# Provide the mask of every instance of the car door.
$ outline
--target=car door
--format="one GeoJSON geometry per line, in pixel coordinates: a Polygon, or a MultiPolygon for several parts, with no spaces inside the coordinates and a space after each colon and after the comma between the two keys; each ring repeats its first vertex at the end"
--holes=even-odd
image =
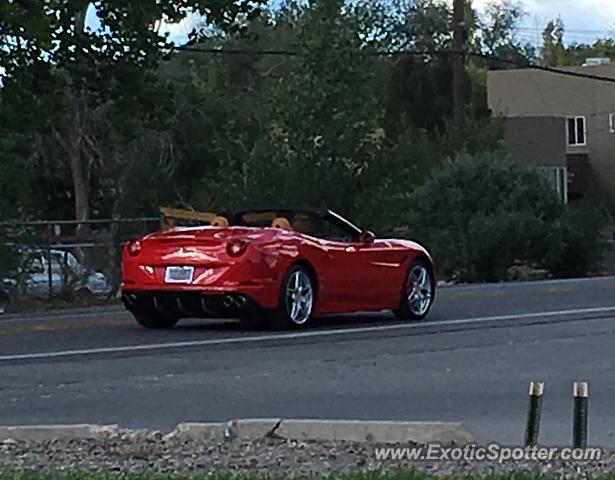
{"type": "Polygon", "coordinates": [[[338,240],[322,239],[319,242],[325,255],[325,260],[319,270],[320,284],[319,295],[320,301],[325,307],[325,313],[345,312],[354,310],[353,305],[356,301],[358,284],[356,273],[356,247],[350,243],[338,240]]]}
{"type": "Polygon", "coordinates": [[[408,255],[404,250],[395,247],[392,243],[385,240],[376,240],[370,243],[355,241],[347,242],[330,240],[326,240],[321,242],[327,254],[327,262],[322,273],[323,279],[322,299],[334,312],[387,309],[396,307],[399,301],[408,255]]]}
{"type": "Polygon", "coordinates": [[[25,264],[27,270],[27,274],[22,281],[23,283],[21,287],[24,293],[38,295],[49,294],[49,290],[50,286],[49,281],[51,280],[52,293],[60,293],[62,285],[62,279],[60,273],[57,268],[54,268],[55,264],[52,258],[51,271],[50,270],[48,259],[43,252],[37,252],[30,257],[25,264]]]}
{"type": "Polygon", "coordinates": [[[399,300],[399,293],[403,275],[399,276],[404,254],[390,242],[382,240],[367,242],[361,241],[357,230],[331,218],[323,224],[321,235],[321,243],[327,255],[327,260],[323,273],[324,286],[321,299],[335,311],[355,311],[394,307],[399,300]]]}
{"type": "Polygon", "coordinates": [[[354,283],[354,293],[355,301],[366,304],[372,309],[384,309],[396,307],[399,302],[408,255],[407,250],[396,246],[392,241],[376,239],[370,242],[356,242],[346,247],[346,253],[351,266],[354,283]]]}

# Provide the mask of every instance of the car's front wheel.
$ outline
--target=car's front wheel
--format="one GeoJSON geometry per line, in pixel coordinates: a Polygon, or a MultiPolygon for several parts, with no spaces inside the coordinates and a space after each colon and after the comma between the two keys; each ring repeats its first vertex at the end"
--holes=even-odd
{"type": "Polygon", "coordinates": [[[133,314],[138,324],[146,328],[151,329],[167,329],[171,328],[175,326],[180,319],[176,317],[167,316],[157,312],[135,312],[133,314]]]}
{"type": "Polygon", "coordinates": [[[417,320],[423,319],[428,313],[433,302],[435,293],[434,280],[431,267],[424,260],[416,260],[410,266],[403,285],[402,290],[399,308],[394,311],[396,317],[400,319],[417,320]]]}
{"type": "Polygon", "coordinates": [[[282,284],[278,308],[273,313],[273,318],[275,325],[287,328],[299,328],[304,327],[308,324],[312,317],[315,305],[316,291],[316,286],[315,282],[307,268],[301,265],[294,265],[286,275],[282,284]]]}

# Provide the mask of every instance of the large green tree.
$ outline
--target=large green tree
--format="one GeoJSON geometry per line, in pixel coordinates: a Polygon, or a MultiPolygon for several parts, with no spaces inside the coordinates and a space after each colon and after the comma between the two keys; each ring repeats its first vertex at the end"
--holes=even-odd
{"type": "Polygon", "coordinates": [[[383,140],[382,123],[383,112],[377,77],[381,61],[365,43],[355,26],[355,20],[342,1],[328,1],[318,0],[307,5],[291,4],[275,17],[275,26],[266,35],[258,25],[252,29],[265,46],[276,37],[278,48],[286,46],[298,55],[277,57],[257,56],[221,59],[210,67],[220,85],[227,87],[217,89],[227,111],[226,119],[215,130],[213,143],[220,167],[215,174],[204,179],[200,204],[230,206],[247,202],[307,204],[324,200],[343,209],[350,209],[367,165],[380,155],[383,140]]]}
{"type": "Polygon", "coordinates": [[[585,44],[573,43],[567,46],[563,55],[563,62],[565,65],[578,66],[583,65],[588,58],[604,58],[615,59],[615,39],[609,38],[597,39],[593,44],[585,44]]]}
{"type": "MultiPolygon", "coordinates": [[[[168,91],[156,75],[159,64],[173,52],[173,46],[168,36],[160,35],[161,24],[185,21],[188,16],[200,15],[209,27],[229,31],[236,30],[242,22],[257,14],[260,1],[198,0],[146,0],[135,2],[104,0],[93,2],[86,0],[48,0],[39,2],[16,0],[0,4],[0,64],[3,69],[2,103],[12,115],[2,122],[5,133],[11,126],[40,140],[39,158],[55,145],[62,150],[56,158],[65,162],[71,176],[75,218],[83,221],[90,217],[94,197],[92,187],[105,172],[114,172],[111,182],[123,175],[117,172],[130,162],[126,155],[139,149],[140,127],[150,132],[168,113],[169,107],[165,102],[168,91]],[[126,147],[119,150],[108,147],[114,144],[126,147]]],[[[203,30],[194,28],[188,37],[191,42],[198,41],[203,30]]]]}
{"type": "Polygon", "coordinates": [[[542,34],[543,39],[542,58],[543,65],[550,67],[562,65],[564,61],[565,53],[566,48],[564,44],[565,26],[562,18],[560,16],[555,20],[549,21],[542,34]]]}

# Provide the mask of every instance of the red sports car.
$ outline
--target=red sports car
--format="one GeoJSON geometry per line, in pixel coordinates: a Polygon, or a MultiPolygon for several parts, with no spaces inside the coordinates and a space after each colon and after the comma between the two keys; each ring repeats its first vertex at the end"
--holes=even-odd
{"type": "Polygon", "coordinates": [[[436,286],[434,264],[426,249],[412,241],[397,239],[376,239],[373,233],[362,230],[331,210],[286,209],[260,209],[221,215],[211,214],[211,225],[195,227],[175,227],[145,236],[126,245],[123,254],[122,299],[127,309],[133,313],[138,323],[147,328],[170,328],[182,318],[195,317],[234,317],[250,322],[295,328],[305,326],[316,315],[391,309],[399,319],[421,319],[427,315],[434,300],[436,286]]]}

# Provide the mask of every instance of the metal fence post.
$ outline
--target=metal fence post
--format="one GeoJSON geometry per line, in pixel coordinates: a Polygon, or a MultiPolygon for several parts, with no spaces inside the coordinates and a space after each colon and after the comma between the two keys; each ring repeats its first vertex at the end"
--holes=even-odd
{"type": "Polygon", "coordinates": [[[589,398],[588,383],[584,382],[575,382],[573,388],[573,430],[572,437],[573,448],[586,448],[587,444],[588,430],[588,404],[589,398]]]}
{"type": "Polygon", "coordinates": [[[533,446],[538,444],[541,417],[542,403],[544,387],[544,382],[531,382],[529,388],[529,397],[527,418],[524,441],[524,446],[533,446]]]}
{"type": "Polygon", "coordinates": [[[66,291],[68,287],[69,280],[68,275],[69,270],[68,269],[68,252],[64,251],[63,257],[62,272],[62,281],[61,286],[60,288],[62,292],[66,292],[66,291]]]}
{"type": "Polygon", "coordinates": [[[52,225],[48,223],[47,228],[47,259],[48,267],[47,265],[48,281],[48,294],[50,301],[53,296],[53,287],[52,264],[52,255],[51,251],[52,235],[52,225]]]}

